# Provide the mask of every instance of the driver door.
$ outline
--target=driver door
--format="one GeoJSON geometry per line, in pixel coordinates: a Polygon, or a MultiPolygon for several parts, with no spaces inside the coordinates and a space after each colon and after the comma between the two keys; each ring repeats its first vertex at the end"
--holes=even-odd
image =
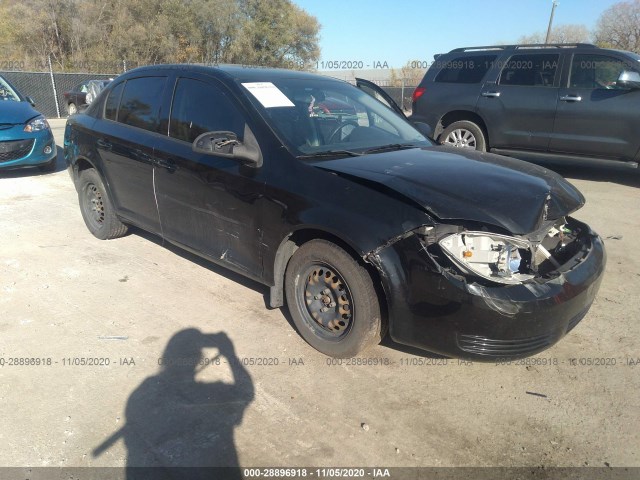
{"type": "Polygon", "coordinates": [[[356,78],[356,86],[363,91],[382,103],[402,117],[406,119],[407,118],[403,111],[391,97],[381,88],[372,82],[364,79],[356,78]]]}
{"type": "Polygon", "coordinates": [[[612,55],[579,53],[573,56],[568,78],[560,90],[553,134],[550,143],[550,151],[555,152],[632,161],[640,147],[640,138],[637,131],[638,108],[640,104],[640,90],[628,89],[615,84],[622,71],[638,71],[621,58],[612,55]]]}

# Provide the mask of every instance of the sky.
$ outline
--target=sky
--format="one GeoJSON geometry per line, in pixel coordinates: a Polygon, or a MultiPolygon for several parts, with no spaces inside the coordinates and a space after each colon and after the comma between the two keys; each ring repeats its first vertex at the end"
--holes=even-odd
{"type": "MultiPolygon", "coordinates": [[[[417,60],[431,62],[435,53],[443,53],[458,47],[488,45],[502,43],[515,43],[520,36],[546,31],[553,0],[306,0],[292,1],[317,18],[321,24],[320,39],[321,54],[320,61],[326,64],[316,66],[323,71],[327,69],[326,62],[362,62],[364,68],[373,68],[387,64],[389,68],[400,68],[410,61],[417,60]]],[[[621,0],[559,0],[554,19],[554,25],[569,24],[584,24],[592,31],[602,11],[621,0]]]]}

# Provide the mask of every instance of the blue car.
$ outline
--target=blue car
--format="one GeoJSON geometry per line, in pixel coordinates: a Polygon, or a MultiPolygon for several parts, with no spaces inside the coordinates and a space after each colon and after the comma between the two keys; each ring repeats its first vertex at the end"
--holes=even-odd
{"type": "Polygon", "coordinates": [[[50,127],[45,117],[33,107],[33,101],[28,97],[24,96],[4,78],[0,75],[0,170],[27,167],[38,167],[42,170],[54,170],[55,168],[57,154],[55,141],[50,127]]]}

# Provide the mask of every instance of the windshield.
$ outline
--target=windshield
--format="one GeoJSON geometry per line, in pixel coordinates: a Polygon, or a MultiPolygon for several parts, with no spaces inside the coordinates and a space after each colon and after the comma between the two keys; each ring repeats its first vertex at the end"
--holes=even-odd
{"type": "Polygon", "coordinates": [[[334,152],[338,155],[360,153],[386,146],[401,148],[405,146],[432,146],[430,142],[403,118],[389,108],[358,88],[344,82],[328,79],[279,79],[272,82],[259,82],[241,83],[249,92],[249,98],[281,139],[296,156],[320,155],[334,152]]]}
{"type": "Polygon", "coordinates": [[[0,101],[21,101],[20,97],[14,89],[0,76],[0,101]]]}

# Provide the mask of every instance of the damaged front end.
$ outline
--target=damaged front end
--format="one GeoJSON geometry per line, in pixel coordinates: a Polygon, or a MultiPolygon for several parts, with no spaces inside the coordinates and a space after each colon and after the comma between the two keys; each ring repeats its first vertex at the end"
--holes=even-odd
{"type": "Polygon", "coordinates": [[[396,341],[450,356],[481,360],[524,357],[545,349],[560,339],[584,317],[597,293],[605,266],[605,252],[601,239],[587,225],[569,217],[562,217],[558,220],[545,222],[538,230],[527,235],[513,235],[491,232],[480,226],[435,225],[421,227],[374,251],[367,258],[380,272],[388,300],[391,336],[396,341]]]}
{"type": "Polygon", "coordinates": [[[439,264],[449,266],[467,277],[508,285],[519,284],[539,278],[549,278],[559,275],[559,269],[580,251],[584,246],[588,236],[584,236],[585,230],[576,220],[562,218],[551,225],[546,224],[538,232],[525,236],[512,236],[481,231],[469,231],[461,227],[441,226],[423,227],[415,233],[421,237],[425,248],[438,257],[446,256],[448,260],[440,259],[439,264]]]}

